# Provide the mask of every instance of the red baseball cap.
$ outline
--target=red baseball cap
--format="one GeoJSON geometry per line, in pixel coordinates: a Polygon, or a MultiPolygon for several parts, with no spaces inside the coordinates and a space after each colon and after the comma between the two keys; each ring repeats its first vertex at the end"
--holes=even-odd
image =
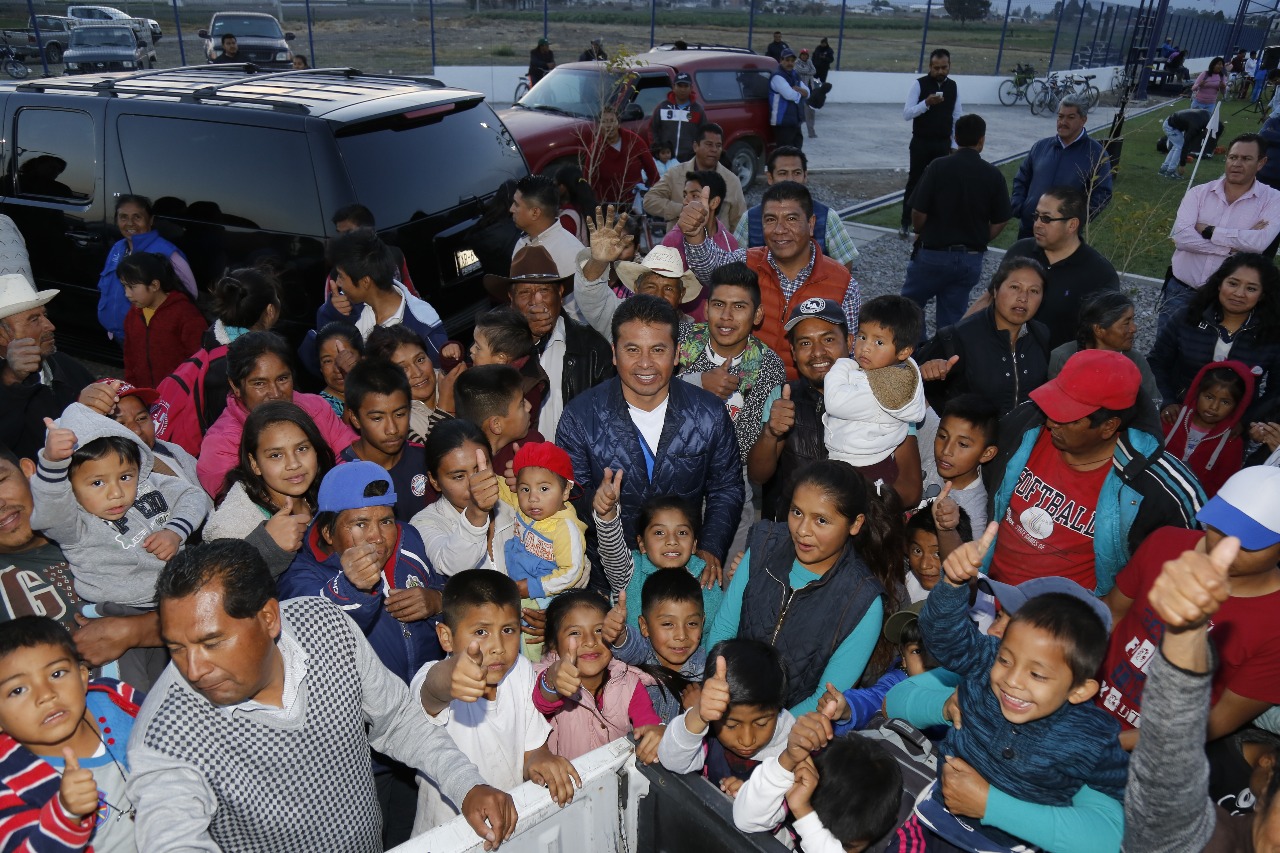
{"type": "Polygon", "coordinates": [[[1086,417],[1099,409],[1123,410],[1135,405],[1142,375],[1136,365],[1120,352],[1089,349],[1080,351],[1070,357],[1056,377],[1030,393],[1030,397],[1051,420],[1060,423],[1070,423],[1086,417]]]}
{"type": "Polygon", "coordinates": [[[158,392],[150,388],[133,386],[132,384],[116,379],[107,378],[98,380],[95,384],[103,384],[118,383],[115,391],[116,397],[123,398],[129,396],[137,397],[143,404],[149,407],[155,404],[159,398],[158,392]]]}
{"type": "Polygon", "coordinates": [[[527,467],[537,467],[547,469],[571,483],[576,481],[571,461],[566,452],[551,442],[529,442],[520,446],[513,460],[513,474],[527,467]]]}

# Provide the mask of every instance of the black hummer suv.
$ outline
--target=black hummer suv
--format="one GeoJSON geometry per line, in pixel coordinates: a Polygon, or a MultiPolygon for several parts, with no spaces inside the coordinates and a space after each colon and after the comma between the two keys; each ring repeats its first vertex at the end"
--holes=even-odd
{"type": "Polygon", "coordinates": [[[206,294],[227,268],[267,263],[279,272],[286,289],[281,331],[295,339],[312,326],[325,288],[324,240],[335,233],[330,217],[339,208],[357,201],[374,211],[383,238],[404,251],[415,285],[446,320],[451,332],[465,332],[483,301],[482,272],[506,272],[514,237],[505,205],[494,197],[503,183],[528,173],[523,155],[480,93],[448,88],[429,78],[363,74],[352,69],[256,73],[252,67],[216,65],[141,72],[128,75],[44,79],[0,89],[0,211],[13,218],[25,237],[38,287],[63,290],[50,306],[63,348],[84,356],[119,360],[119,351],[96,322],[97,284],[107,253],[120,235],[114,225],[114,200],[122,194],[141,194],[153,199],[158,231],[181,248],[206,294]]]}

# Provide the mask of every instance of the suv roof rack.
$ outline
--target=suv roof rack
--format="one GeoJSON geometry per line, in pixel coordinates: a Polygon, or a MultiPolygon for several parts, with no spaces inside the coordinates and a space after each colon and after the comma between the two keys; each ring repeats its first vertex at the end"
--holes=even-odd
{"type": "MultiPolygon", "coordinates": [[[[690,51],[716,51],[756,55],[755,51],[742,47],[709,43],[686,43],[683,49],[690,51]]],[[[677,50],[674,41],[655,45],[649,52],[665,52],[677,50]]]]}
{"type": "Polygon", "coordinates": [[[413,84],[444,88],[443,84],[434,78],[390,75],[366,75],[354,67],[294,70],[263,73],[253,63],[191,66],[143,71],[121,76],[92,80],[63,77],[34,80],[14,87],[18,91],[42,93],[55,92],[94,94],[103,97],[127,96],[169,98],[191,103],[236,104],[310,115],[313,107],[338,107],[346,100],[361,100],[376,92],[383,92],[397,85],[413,84]],[[215,74],[222,78],[217,80],[197,79],[215,74]]]}

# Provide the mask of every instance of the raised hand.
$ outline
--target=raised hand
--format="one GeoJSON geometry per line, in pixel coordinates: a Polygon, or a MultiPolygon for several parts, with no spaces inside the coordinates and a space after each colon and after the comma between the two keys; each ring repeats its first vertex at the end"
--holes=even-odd
{"type": "Polygon", "coordinates": [[[700,193],[699,198],[684,204],[677,225],[685,236],[686,242],[694,244],[701,244],[705,238],[707,225],[710,220],[710,192],[709,188],[704,187],[700,193]]]}
{"type": "Polygon", "coordinates": [[[14,375],[16,380],[20,382],[30,375],[39,371],[42,360],[41,348],[39,342],[32,338],[22,338],[9,342],[3,355],[5,362],[14,375]]]}
{"type": "Polygon", "coordinates": [[[730,703],[729,686],[727,680],[727,667],[725,659],[717,656],[714,674],[705,680],[699,697],[697,707],[686,715],[686,727],[691,733],[698,734],[705,730],[707,724],[721,719],[727,711],[730,703]],[[691,727],[697,725],[696,729],[691,727]]]}
{"type": "Polygon", "coordinates": [[[574,635],[568,639],[562,657],[552,667],[551,677],[546,680],[553,685],[560,696],[568,698],[577,694],[581,687],[581,679],[577,664],[579,639],[574,635]]]}
{"type": "Polygon", "coordinates": [[[953,486],[950,480],[944,482],[944,486],[940,495],[931,503],[931,514],[939,531],[955,531],[960,523],[960,509],[956,501],[950,497],[953,486]]]}
{"type": "Polygon", "coordinates": [[[780,441],[788,434],[795,424],[795,403],[791,400],[790,393],[791,389],[789,384],[783,384],[780,399],[774,401],[766,427],[770,434],[780,441]]]}
{"type": "Polygon", "coordinates": [[[740,377],[729,372],[726,366],[727,362],[700,374],[700,380],[703,388],[724,400],[728,400],[738,388],[741,381],[740,377]]]}
{"type": "Polygon", "coordinates": [[[618,260],[630,249],[635,238],[624,230],[628,217],[626,212],[618,213],[614,205],[609,205],[607,210],[597,205],[594,217],[587,217],[587,225],[590,237],[591,259],[602,264],[608,264],[618,260]]]}
{"type": "Polygon", "coordinates": [[[62,751],[65,762],[65,766],[59,788],[59,797],[63,806],[67,812],[81,819],[94,815],[97,811],[99,804],[98,788],[91,770],[80,768],[77,758],[70,747],[64,747],[62,751]]]}
{"type": "Polygon", "coordinates": [[[626,592],[625,587],[619,594],[617,602],[609,611],[603,624],[602,633],[604,640],[611,645],[617,645],[619,638],[625,638],[625,633],[627,629],[626,616],[627,612],[626,601],[626,592]]]}
{"type": "Polygon", "coordinates": [[[456,341],[449,341],[440,351],[442,359],[452,359],[456,361],[463,358],[463,352],[461,344],[456,341]]]}
{"type": "Polygon", "coordinates": [[[349,372],[359,361],[359,354],[352,350],[347,348],[346,343],[340,336],[335,338],[335,343],[337,350],[335,357],[335,364],[343,375],[349,372]]]}
{"type": "Polygon", "coordinates": [[[832,721],[842,723],[848,722],[851,717],[851,710],[847,699],[842,692],[835,688],[833,684],[828,682],[824,693],[818,702],[818,711],[832,721]]]}
{"type": "Polygon", "coordinates": [[[520,446],[520,442],[513,442],[511,446],[512,448],[512,458],[507,462],[503,472],[504,479],[509,489],[514,492],[517,487],[517,480],[514,472],[513,461],[520,446]]]}
{"type": "Polygon", "coordinates": [[[450,694],[452,698],[471,703],[483,697],[488,687],[484,662],[479,640],[472,640],[464,651],[455,657],[450,684],[450,694]]]}
{"type": "Polygon", "coordinates": [[[460,362],[449,371],[440,376],[437,383],[437,396],[436,407],[452,415],[456,412],[456,403],[454,391],[457,379],[468,368],[464,362],[460,362]]]}
{"type": "Polygon", "coordinates": [[[1164,563],[1162,570],[1148,594],[1149,603],[1170,631],[1181,633],[1204,625],[1230,595],[1229,570],[1240,549],[1240,540],[1234,537],[1225,537],[1207,554],[1187,550],[1177,558],[1164,563]]]}
{"type": "Polygon", "coordinates": [[[832,721],[826,714],[814,711],[800,716],[796,721],[788,737],[787,749],[779,757],[779,764],[784,770],[793,771],[799,763],[811,757],[813,753],[822,749],[833,737],[832,721]]]}
{"type": "Polygon", "coordinates": [[[336,278],[329,278],[329,295],[330,303],[334,309],[344,316],[349,316],[352,312],[352,305],[350,300],[339,286],[336,278]]]}
{"type": "Polygon", "coordinates": [[[943,570],[946,581],[955,586],[963,585],[979,575],[985,556],[995,539],[999,528],[999,523],[993,521],[987,527],[979,541],[966,542],[949,554],[943,564],[943,570]]]}
{"type": "Polygon", "coordinates": [[[265,524],[265,530],[275,543],[285,552],[293,553],[300,549],[312,516],[304,510],[296,515],[293,511],[294,499],[289,496],[281,508],[265,524]]]}
{"type": "Polygon", "coordinates": [[[47,431],[44,448],[44,456],[50,463],[69,459],[73,454],[77,444],[77,438],[72,430],[59,427],[51,418],[45,417],[44,422],[47,431]]]}
{"type": "Polygon", "coordinates": [[[124,384],[122,380],[113,379],[105,382],[94,382],[84,388],[79,395],[78,402],[99,413],[109,417],[113,415],[119,403],[119,387],[124,384]]]}
{"type": "Polygon", "coordinates": [[[167,562],[177,555],[183,541],[179,534],[171,530],[160,530],[149,535],[142,542],[144,549],[158,559],[167,562]]]}
{"type": "Polygon", "coordinates": [[[616,517],[620,496],[622,478],[624,473],[621,468],[615,471],[610,468],[605,468],[603,479],[593,499],[593,511],[598,518],[610,521],[616,517]]]}
{"type": "Polygon", "coordinates": [[[657,759],[658,746],[665,732],[665,725],[649,725],[636,727],[633,733],[636,740],[636,760],[643,764],[653,764],[657,759]]]}
{"type": "Polygon", "coordinates": [[[496,475],[492,470],[488,454],[481,448],[476,448],[475,452],[477,465],[477,471],[469,476],[469,486],[472,505],[479,511],[487,516],[497,502],[499,495],[499,488],[496,475]]]}
{"type": "Polygon", "coordinates": [[[381,566],[378,556],[378,546],[372,543],[362,543],[351,547],[344,551],[340,559],[342,569],[349,582],[358,589],[368,592],[376,588],[381,580],[381,566]]]}
{"type": "Polygon", "coordinates": [[[924,381],[937,381],[945,379],[960,359],[960,355],[955,355],[946,360],[938,359],[929,360],[919,366],[921,377],[924,381]]]}

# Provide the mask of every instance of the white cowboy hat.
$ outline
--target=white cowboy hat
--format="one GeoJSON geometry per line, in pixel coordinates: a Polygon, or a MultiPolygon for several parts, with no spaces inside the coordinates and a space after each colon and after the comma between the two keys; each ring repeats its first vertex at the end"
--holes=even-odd
{"type": "Polygon", "coordinates": [[[692,271],[686,269],[680,253],[676,248],[660,245],[651,250],[641,263],[630,261],[620,261],[616,263],[616,271],[621,282],[634,293],[636,280],[645,272],[654,272],[665,277],[680,279],[684,285],[683,305],[694,301],[701,292],[703,286],[692,271]]]}
{"type": "Polygon", "coordinates": [[[0,319],[45,305],[60,292],[56,289],[37,291],[24,275],[18,274],[0,275],[0,319]]]}

